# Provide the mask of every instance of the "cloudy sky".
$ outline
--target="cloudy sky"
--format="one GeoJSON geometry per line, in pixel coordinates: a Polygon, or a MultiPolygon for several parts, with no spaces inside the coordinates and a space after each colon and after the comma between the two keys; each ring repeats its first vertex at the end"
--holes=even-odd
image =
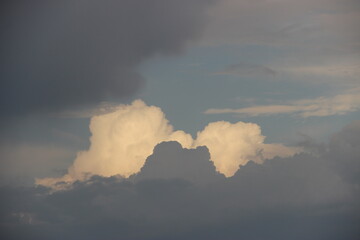
{"type": "Polygon", "coordinates": [[[20,1],[2,1],[0,11],[0,239],[92,239],[96,240],[201,239],[227,240],[238,239],[360,239],[360,87],[360,3],[356,0],[107,0],[20,1]]]}

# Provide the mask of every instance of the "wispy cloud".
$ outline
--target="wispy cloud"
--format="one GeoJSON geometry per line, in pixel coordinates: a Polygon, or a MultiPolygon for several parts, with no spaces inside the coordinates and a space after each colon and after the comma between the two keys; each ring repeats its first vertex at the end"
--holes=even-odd
{"type": "Polygon", "coordinates": [[[276,71],[266,66],[257,64],[243,63],[238,63],[240,64],[236,64],[228,66],[228,67],[221,71],[213,73],[216,75],[226,75],[245,76],[270,76],[274,77],[277,73],[276,71]]]}
{"type": "Polygon", "coordinates": [[[113,112],[117,110],[118,108],[118,104],[110,102],[102,102],[94,106],[90,106],[86,108],[87,107],[75,108],[71,109],[60,112],[59,113],[51,114],[50,115],[57,118],[91,118],[91,117],[105,114],[113,112]]]}
{"type": "Polygon", "coordinates": [[[333,97],[321,97],[313,99],[305,99],[294,101],[287,102],[286,104],[266,105],[257,105],[249,107],[236,109],[227,108],[221,109],[209,109],[204,112],[206,114],[222,114],[229,113],[238,114],[242,116],[259,116],[263,115],[286,114],[291,114],[305,118],[315,116],[322,117],[320,116],[342,115],[350,112],[354,112],[360,110],[360,88],[357,88],[342,94],[337,95],[333,97]]]}
{"type": "Polygon", "coordinates": [[[282,71],[290,73],[299,74],[308,74],[317,75],[328,76],[341,77],[345,77],[358,78],[358,77],[360,73],[360,64],[356,63],[357,64],[351,64],[347,65],[341,64],[332,64],[316,66],[303,66],[291,67],[283,69],[282,70],[282,71]]]}

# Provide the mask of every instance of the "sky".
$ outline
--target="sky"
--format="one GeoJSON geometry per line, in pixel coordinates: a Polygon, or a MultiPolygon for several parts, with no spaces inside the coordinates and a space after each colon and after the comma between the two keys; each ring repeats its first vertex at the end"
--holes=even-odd
{"type": "Polygon", "coordinates": [[[28,1],[2,1],[0,11],[0,239],[127,239],[212,239],[216,240],[249,239],[360,239],[360,50],[360,3],[356,0],[128,0],[28,1]]]}

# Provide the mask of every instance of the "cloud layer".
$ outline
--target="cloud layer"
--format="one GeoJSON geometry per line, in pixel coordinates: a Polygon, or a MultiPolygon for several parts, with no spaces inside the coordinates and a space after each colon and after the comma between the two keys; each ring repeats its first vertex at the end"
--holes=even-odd
{"type": "Polygon", "coordinates": [[[309,153],[303,153],[287,158],[275,158],[260,164],[249,162],[231,178],[226,178],[214,171],[215,166],[209,159],[210,155],[206,148],[187,149],[175,142],[167,142],[157,145],[152,155],[148,157],[140,173],[128,179],[94,176],[84,181],[75,182],[71,189],[49,193],[49,189],[38,187],[26,188],[0,187],[2,202],[0,209],[0,238],[5,239],[87,239],[91,240],[100,239],[142,239],[208,239],[212,240],[223,239],[293,239],[297,240],[306,239],[314,240],[321,239],[358,239],[359,234],[358,227],[360,221],[358,216],[360,195],[358,174],[360,122],[354,122],[332,137],[330,143],[318,145],[311,142],[307,142],[309,153]],[[341,156],[346,152],[346,160],[341,156]]]}
{"type": "Polygon", "coordinates": [[[242,66],[237,69],[227,69],[223,73],[234,75],[248,76],[256,71],[256,75],[263,74],[271,74],[271,69],[275,69],[279,76],[284,75],[283,79],[287,82],[295,79],[304,83],[330,84],[334,86],[346,87],[360,86],[358,81],[360,61],[359,56],[360,50],[359,45],[360,33],[357,28],[360,21],[360,5],[358,0],[304,0],[300,2],[295,0],[259,0],[255,1],[247,0],[222,0],[216,8],[211,8],[210,13],[211,17],[206,29],[203,40],[204,44],[235,46],[241,46],[252,50],[249,56],[242,52],[244,61],[251,61],[259,50],[258,62],[252,62],[263,64],[272,68],[260,66],[250,68],[242,66]]]}
{"type": "Polygon", "coordinates": [[[189,1],[165,0],[148,1],[144,0],[109,0],[103,1],[89,0],[71,1],[73,0],[53,1],[40,0],[35,2],[19,1],[6,1],[1,6],[0,43],[0,79],[0,117],[14,116],[46,111],[53,112],[75,106],[91,105],[108,99],[121,98],[131,95],[142,86],[143,80],[137,71],[138,65],[145,60],[157,54],[175,54],[182,50],[187,42],[197,37],[206,21],[204,11],[214,1],[210,0],[189,1]]]}
{"type": "Polygon", "coordinates": [[[147,106],[142,100],[136,100],[130,105],[120,105],[114,112],[92,117],[90,125],[91,137],[90,150],[79,152],[73,164],[68,170],[68,174],[61,178],[38,179],[37,183],[43,185],[50,186],[62,181],[69,182],[86,179],[93,175],[108,177],[117,175],[127,177],[139,172],[147,157],[152,153],[155,146],[164,141],[177,141],[185,148],[195,148],[199,146],[206,146],[209,150],[211,159],[214,163],[216,170],[228,177],[234,175],[237,170],[251,160],[260,163],[264,160],[278,156],[290,156],[300,151],[300,148],[292,148],[277,144],[264,144],[265,137],[261,135],[260,127],[256,124],[240,122],[232,124],[224,121],[211,123],[202,130],[198,132],[195,140],[188,134],[183,131],[175,131],[166,118],[160,108],[153,106],[147,106]]]}

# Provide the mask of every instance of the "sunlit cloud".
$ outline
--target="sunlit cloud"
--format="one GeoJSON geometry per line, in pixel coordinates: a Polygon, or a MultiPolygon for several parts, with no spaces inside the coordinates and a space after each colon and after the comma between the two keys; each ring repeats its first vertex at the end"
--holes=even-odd
{"type": "Polygon", "coordinates": [[[285,114],[289,114],[304,118],[311,117],[319,117],[337,115],[343,115],[352,112],[358,111],[360,108],[360,89],[356,88],[343,94],[340,94],[333,97],[321,97],[313,99],[305,99],[294,101],[290,101],[286,104],[266,105],[257,105],[249,107],[236,109],[227,108],[221,109],[209,109],[204,112],[206,114],[225,114],[229,113],[234,114],[241,116],[259,116],[266,115],[285,114]]]}
{"type": "Polygon", "coordinates": [[[199,146],[206,146],[209,150],[211,158],[217,171],[228,177],[233,176],[240,166],[244,165],[249,161],[260,163],[275,156],[290,156],[302,150],[296,147],[287,147],[280,144],[264,144],[265,137],[261,134],[261,129],[257,124],[240,122],[234,124],[223,121],[211,123],[198,133],[195,141],[191,135],[180,130],[175,131],[160,108],[146,105],[142,100],[136,100],[130,105],[121,105],[113,112],[92,117],[90,125],[91,136],[90,140],[91,144],[88,150],[79,152],[74,162],[68,169],[68,173],[60,178],[45,178],[36,180],[37,184],[54,187],[62,182],[70,183],[76,180],[85,180],[94,175],[108,177],[118,175],[126,178],[139,172],[147,159],[152,153],[155,146],[164,141],[177,141],[185,148],[195,148],[199,146]]]}

